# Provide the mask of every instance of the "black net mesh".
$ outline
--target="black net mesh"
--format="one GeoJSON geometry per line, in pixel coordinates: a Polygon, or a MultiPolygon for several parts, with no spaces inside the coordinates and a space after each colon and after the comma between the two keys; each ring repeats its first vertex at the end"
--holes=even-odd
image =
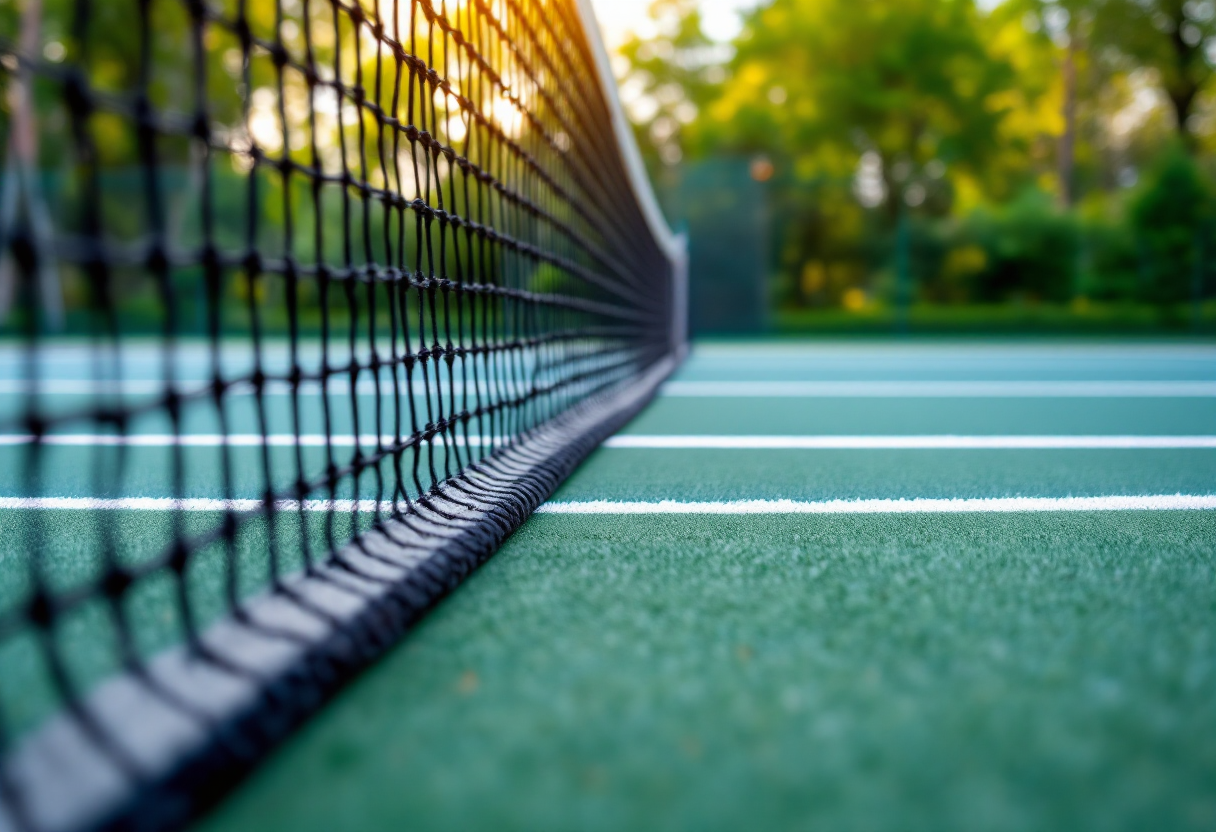
{"type": "MultiPolygon", "coordinates": [[[[673,267],[641,208],[613,131],[609,102],[574,0],[265,0],[26,0],[0,4],[0,127],[5,163],[0,189],[0,736],[0,755],[54,714],[74,710],[99,682],[172,645],[193,644],[209,624],[233,613],[244,598],[332,560],[342,548],[394,518],[409,518],[446,482],[461,478],[582,401],[637,377],[669,353],[673,267]]],[[[1,800],[20,804],[19,788],[0,777],[1,800]]]]}

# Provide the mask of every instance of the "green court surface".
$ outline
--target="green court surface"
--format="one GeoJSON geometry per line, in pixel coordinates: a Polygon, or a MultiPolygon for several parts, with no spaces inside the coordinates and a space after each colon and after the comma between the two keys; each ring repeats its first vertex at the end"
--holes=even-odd
{"type": "MultiPolygon", "coordinates": [[[[833,829],[845,830],[1216,829],[1216,345],[914,342],[701,344],[652,405],[578,470],[546,507],[396,648],[302,729],[198,828],[207,831],[833,829]]],[[[204,398],[184,410],[181,449],[170,424],[134,421],[121,445],[87,432],[89,404],[110,395],[138,400],[159,390],[160,368],[132,353],[122,385],[99,393],[81,382],[82,352],[69,344],[42,371],[47,406],[86,415],[42,449],[39,490],[27,490],[23,437],[0,437],[0,607],[20,603],[30,587],[25,553],[44,535],[45,579],[63,590],[100,580],[99,534],[136,565],[172,544],[173,459],[180,453],[194,507],[181,519],[189,533],[214,528],[225,500],[252,500],[326,468],[325,446],[223,444],[218,433],[259,434],[257,402],[235,391],[223,421],[204,398]],[[97,472],[112,474],[118,492],[96,493],[97,472]]],[[[237,594],[258,592],[269,581],[268,540],[277,541],[280,570],[300,570],[305,546],[322,553],[373,521],[369,508],[350,509],[327,523],[324,513],[283,513],[272,536],[261,519],[245,523],[233,549],[203,548],[191,563],[186,589],[202,626],[227,611],[227,564],[236,564],[237,594]]],[[[60,705],[32,636],[5,644],[0,699],[17,730],[29,730],[60,705]]],[[[62,620],[57,641],[83,690],[118,668],[110,622],[98,603],[62,620]]],[[[180,599],[155,573],[126,598],[137,647],[149,655],[182,639],[180,599]]],[[[395,429],[375,421],[392,410],[367,381],[330,393],[337,459],[395,429]]],[[[298,424],[281,389],[266,396],[267,431],[287,440],[324,431],[319,390],[304,395],[298,424]]],[[[187,345],[177,370],[182,387],[203,386],[215,368],[187,345]]],[[[386,500],[372,472],[337,489],[340,501],[386,500]]],[[[19,367],[0,350],[0,385],[20,389],[19,367]]],[[[236,349],[222,357],[229,375],[247,372],[236,349]]],[[[486,452],[476,445],[441,449],[440,456],[486,452]]]]}
{"type": "Polygon", "coordinates": [[[699,437],[981,437],[1119,437],[1127,447],[740,449],[604,447],[555,495],[554,511],[581,505],[592,514],[541,513],[400,645],[293,738],[199,828],[207,830],[654,830],[821,829],[849,830],[1216,829],[1216,510],[1051,510],[1052,498],[1216,496],[1216,348],[1207,345],[721,344],[700,346],[672,384],[624,435],[699,437]],[[987,510],[896,512],[881,501],[869,512],[740,514],[731,500],[856,501],[1026,497],[1046,500],[1033,512],[987,510]],[[725,513],[655,514],[662,502],[710,504],[725,513]],[[711,384],[762,381],[791,385],[755,395],[711,384]],[[891,384],[949,382],[954,392],[891,384]],[[1165,447],[1139,447],[1143,437],[1165,438],[1165,447]]]}

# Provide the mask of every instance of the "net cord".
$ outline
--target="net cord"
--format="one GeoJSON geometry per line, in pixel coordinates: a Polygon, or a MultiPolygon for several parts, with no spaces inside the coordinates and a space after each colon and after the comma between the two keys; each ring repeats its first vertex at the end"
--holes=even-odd
{"type": "Polygon", "coordinates": [[[688,330],[688,241],[686,235],[673,232],[663,214],[648,175],[630,123],[624,111],[606,47],[600,32],[591,0],[576,0],[575,6],[583,29],[587,34],[600,87],[604,91],[617,146],[621,151],[631,188],[641,208],[649,229],[672,265],[672,290],[673,294],[671,330],[672,354],[682,357],[687,354],[688,330]]]}

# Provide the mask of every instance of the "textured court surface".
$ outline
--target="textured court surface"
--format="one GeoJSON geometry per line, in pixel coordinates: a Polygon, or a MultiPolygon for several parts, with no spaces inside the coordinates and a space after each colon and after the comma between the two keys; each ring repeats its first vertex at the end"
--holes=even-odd
{"type": "MultiPolygon", "coordinates": [[[[791,501],[1216,496],[1216,414],[1216,348],[1203,345],[954,344],[703,344],[668,389],[624,434],[661,446],[674,437],[937,437],[985,437],[986,444],[1017,444],[1017,437],[1131,438],[1128,448],[733,449],[608,447],[600,450],[555,497],[555,505],[594,505],[593,513],[534,516],[494,559],[269,762],[201,827],[209,830],[588,829],[1213,829],[1216,817],[1216,511],[1059,511],[896,514],[731,515],[735,501],[791,501]],[[668,501],[720,504],[728,514],[671,516],[615,513],[621,500],[648,507],[668,501]]],[[[132,498],[159,494],[155,447],[133,472],[132,498]]],[[[133,508],[126,515],[132,534],[156,533],[157,513],[133,508]]],[[[63,496],[85,492],[71,460],[78,451],[64,449],[63,496]]]]}
{"type": "MultiPolygon", "coordinates": [[[[693,516],[549,515],[534,517],[484,569],[292,742],[204,825],[207,830],[460,829],[1212,829],[1216,816],[1216,511],[844,516],[693,516]]],[[[815,394],[714,398],[711,387],[676,386],[630,426],[627,435],[940,436],[1209,436],[1216,433],[1216,396],[1198,394],[1216,378],[1216,348],[1197,346],[707,345],[694,352],[678,382],[1188,382],[1190,394],[1164,397],[1132,384],[1121,397],[1000,394],[953,397],[853,388],[849,397],[815,394]]],[[[1216,494],[1216,450],[704,450],[603,448],[556,496],[557,502],[799,500],[1216,494]]]]}

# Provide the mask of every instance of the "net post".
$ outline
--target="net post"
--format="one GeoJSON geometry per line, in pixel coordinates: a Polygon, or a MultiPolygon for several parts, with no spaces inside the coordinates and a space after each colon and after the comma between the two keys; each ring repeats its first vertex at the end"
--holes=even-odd
{"type": "Polygon", "coordinates": [[[671,341],[672,353],[679,362],[686,357],[689,347],[689,265],[688,234],[683,232],[676,235],[677,251],[673,260],[672,281],[672,302],[671,341]]]}

